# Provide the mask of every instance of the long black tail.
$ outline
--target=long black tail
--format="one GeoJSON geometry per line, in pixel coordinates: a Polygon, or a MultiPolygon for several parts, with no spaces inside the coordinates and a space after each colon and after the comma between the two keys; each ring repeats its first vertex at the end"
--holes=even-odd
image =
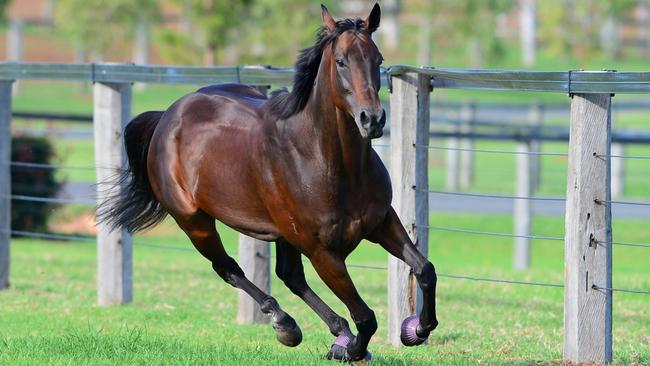
{"type": "Polygon", "coordinates": [[[128,160],[128,169],[122,172],[111,185],[110,193],[107,199],[102,202],[98,208],[97,215],[98,222],[106,223],[112,228],[123,227],[132,233],[150,228],[158,224],[166,217],[167,213],[155,197],[151,187],[147,171],[147,161],[148,151],[153,133],[163,113],[159,111],[149,111],[141,114],[134,118],[126,127],[124,133],[124,142],[128,160]]]}

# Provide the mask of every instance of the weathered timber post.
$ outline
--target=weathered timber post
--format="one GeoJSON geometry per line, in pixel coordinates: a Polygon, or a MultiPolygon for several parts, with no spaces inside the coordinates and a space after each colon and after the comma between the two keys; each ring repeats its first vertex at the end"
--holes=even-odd
{"type": "MultiPolygon", "coordinates": [[[[527,270],[530,266],[531,239],[527,236],[531,236],[532,218],[532,207],[531,200],[523,198],[514,200],[513,216],[514,222],[514,234],[519,236],[514,238],[514,270],[527,270]]],[[[531,169],[532,159],[529,153],[531,149],[531,141],[523,141],[518,144],[518,154],[516,158],[516,196],[521,197],[530,197],[533,192],[533,177],[531,174],[531,169]]]]}
{"type": "Polygon", "coordinates": [[[610,168],[609,163],[611,131],[611,96],[607,94],[575,94],[572,98],[571,109],[565,230],[564,332],[564,360],[579,363],[603,363],[612,361],[612,300],[611,283],[612,257],[611,244],[612,238],[610,192],[610,168]]]}
{"type": "MultiPolygon", "coordinates": [[[[9,23],[9,27],[7,35],[7,60],[11,62],[21,62],[23,58],[23,47],[24,21],[21,19],[11,19],[9,23]]],[[[14,95],[18,93],[20,88],[20,83],[16,81],[13,84],[13,91],[14,95]]]]}
{"type": "MultiPolygon", "coordinates": [[[[393,207],[400,218],[410,237],[424,256],[428,255],[428,152],[429,136],[430,76],[408,72],[406,74],[392,76],[393,89],[390,96],[391,122],[391,175],[393,187],[393,207]]],[[[417,281],[406,264],[389,254],[388,265],[388,336],[393,346],[401,346],[400,329],[403,319],[416,313],[421,307],[421,293],[417,286],[417,281]]]]}
{"type": "Polygon", "coordinates": [[[536,0],[520,0],[520,17],[520,41],[522,52],[522,60],[524,65],[528,67],[533,66],[536,60],[536,35],[537,22],[536,19],[536,0]]]}
{"type": "MultiPolygon", "coordinates": [[[[459,151],[460,159],[460,168],[458,174],[458,183],[461,190],[468,190],[472,185],[474,177],[474,152],[470,150],[474,149],[474,140],[471,138],[460,139],[460,145],[461,151],[459,151]]],[[[464,134],[470,134],[474,132],[474,121],[476,114],[476,107],[473,103],[467,102],[463,104],[460,113],[460,123],[459,131],[464,134]]]]}
{"type": "MultiPolygon", "coordinates": [[[[611,191],[612,197],[616,198],[620,198],[624,195],[625,187],[625,159],[618,157],[613,157],[611,160],[611,191]]],[[[625,156],[625,145],[621,143],[612,143],[611,148],[611,155],[618,156],[625,156]]]]}
{"type": "MultiPolygon", "coordinates": [[[[93,118],[95,142],[95,158],[97,181],[99,187],[97,196],[98,204],[104,201],[111,193],[107,191],[106,183],[114,181],[116,177],[126,166],[126,156],[123,146],[123,132],[124,128],[131,118],[131,84],[123,83],[101,83],[97,82],[94,86],[94,107],[93,118]]],[[[97,242],[98,264],[98,305],[107,306],[129,303],[132,299],[132,243],[131,236],[123,229],[110,230],[106,224],[100,223],[98,227],[97,242]]]]}
{"type": "Polygon", "coordinates": [[[143,65],[149,64],[150,60],[150,26],[149,21],[145,18],[138,20],[136,25],[135,36],[134,48],[133,53],[134,53],[133,60],[134,64],[143,65]]]}
{"type": "Polygon", "coordinates": [[[375,150],[386,167],[390,172],[390,139],[385,133],[382,137],[372,140],[373,149],[375,150]]]}
{"type": "Polygon", "coordinates": [[[11,116],[12,88],[12,81],[0,81],[0,290],[4,289],[9,287],[10,251],[11,227],[11,167],[10,163],[11,159],[11,134],[10,130],[11,116]]]}
{"type": "MultiPolygon", "coordinates": [[[[255,239],[242,234],[239,234],[238,261],[239,265],[249,280],[263,291],[270,295],[271,290],[270,271],[270,244],[264,241],[255,239]]],[[[238,290],[238,300],[237,323],[242,324],[265,323],[269,322],[269,317],[261,311],[259,306],[255,300],[243,291],[238,290]]],[[[266,95],[269,88],[268,86],[259,86],[256,88],[266,95]]]]}
{"type": "MultiPolygon", "coordinates": [[[[619,198],[624,195],[625,185],[626,159],[618,157],[611,157],[611,194],[613,198],[619,198]]],[[[625,145],[619,142],[612,142],[611,147],[611,155],[618,156],[625,156],[625,145]]],[[[612,107],[612,129],[614,129],[618,116],[617,109],[614,104],[612,107]]]]}
{"type": "MultiPolygon", "coordinates": [[[[150,63],[150,33],[151,33],[149,20],[143,16],[137,22],[135,30],[135,38],[133,48],[133,62],[138,65],[146,65],[150,63]]],[[[136,83],[133,87],[138,91],[145,90],[146,84],[142,83],[136,83]]]]}
{"type": "MultiPolygon", "coordinates": [[[[459,152],[460,144],[458,137],[447,137],[446,165],[446,190],[454,192],[459,190],[459,162],[460,150],[459,152]]],[[[460,124],[451,124],[451,133],[460,133],[460,124]]]]}
{"type": "MultiPolygon", "coordinates": [[[[531,132],[534,137],[530,140],[530,151],[535,152],[542,152],[542,144],[541,139],[535,138],[535,137],[540,136],[544,113],[544,109],[542,104],[538,102],[532,102],[528,115],[528,120],[531,128],[531,132]]],[[[530,155],[530,165],[531,183],[532,185],[531,192],[535,192],[538,191],[541,181],[541,155],[530,155]]]]}

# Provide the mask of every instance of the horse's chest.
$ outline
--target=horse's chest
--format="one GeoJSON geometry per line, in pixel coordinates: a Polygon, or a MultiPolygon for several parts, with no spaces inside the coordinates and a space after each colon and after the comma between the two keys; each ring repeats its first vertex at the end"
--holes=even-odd
{"type": "Polygon", "coordinates": [[[319,240],[322,244],[331,249],[341,250],[345,252],[351,251],[357,246],[359,242],[375,229],[385,216],[386,208],[372,205],[364,210],[354,211],[332,217],[328,220],[324,220],[320,223],[319,234],[319,240]]]}
{"type": "Polygon", "coordinates": [[[341,247],[347,247],[358,244],[364,236],[364,220],[359,217],[342,217],[327,223],[323,223],[320,228],[318,238],[321,243],[330,248],[341,247]]]}

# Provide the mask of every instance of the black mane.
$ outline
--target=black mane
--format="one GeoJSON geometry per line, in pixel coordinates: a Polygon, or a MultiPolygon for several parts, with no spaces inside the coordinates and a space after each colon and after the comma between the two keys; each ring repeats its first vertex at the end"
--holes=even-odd
{"type": "Polygon", "coordinates": [[[345,31],[352,30],[358,31],[364,28],[364,21],[358,18],[356,19],[346,19],[337,21],[335,30],[331,31],[324,27],[319,28],[316,37],[316,41],[314,45],[301,51],[295,63],[295,71],[292,92],[277,92],[273,93],[268,103],[272,114],[281,119],[286,119],[302,111],[306,105],[317,76],[318,71],[323,52],[326,46],[330,44],[345,31]]]}

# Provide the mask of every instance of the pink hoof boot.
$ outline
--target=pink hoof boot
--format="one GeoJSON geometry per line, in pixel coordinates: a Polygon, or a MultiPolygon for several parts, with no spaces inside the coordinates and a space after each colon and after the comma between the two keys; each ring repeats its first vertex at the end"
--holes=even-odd
{"type": "Polygon", "coordinates": [[[427,338],[422,338],[417,335],[416,331],[419,324],[419,316],[410,316],[405,319],[402,324],[401,329],[401,334],[400,336],[402,344],[406,346],[414,346],[422,344],[427,338]]]}
{"type": "Polygon", "coordinates": [[[367,352],[365,357],[359,360],[352,360],[347,352],[347,347],[352,340],[349,336],[341,335],[337,337],[332,345],[330,350],[327,355],[326,354],[327,359],[334,360],[342,362],[352,362],[365,363],[371,361],[371,356],[370,352],[367,352]]]}

